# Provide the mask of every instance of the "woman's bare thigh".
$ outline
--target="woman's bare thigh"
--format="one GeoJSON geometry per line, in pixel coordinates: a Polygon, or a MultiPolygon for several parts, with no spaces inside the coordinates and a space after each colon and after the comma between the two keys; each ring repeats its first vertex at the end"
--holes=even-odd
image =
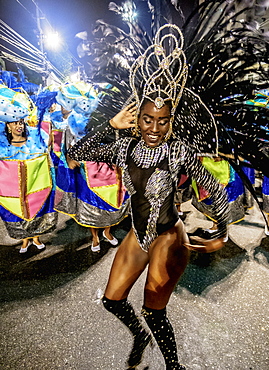
{"type": "Polygon", "coordinates": [[[149,263],[144,295],[144,303],[147,307],[155,309],[161,309],[166,306],[177,282],[184,271],[188,262],[189,252],[187,248],[183,245],[188,239],[184,226],[181,219],[174,227],[159,236],[154,241],[150,247],[149,252],[149,263]]]}
{"type": "Polygon", "coordinates": [[[110,299],[116,300],[120,300],[126,298],[133,285],[138,278],[147,266],[148,262],[148,253],[144,252],[140,247],[138,243],[132,229],[126,236],[119,247],[115,256],[111,269],[109,278],[105,292],[105,296],[110,299]]]}

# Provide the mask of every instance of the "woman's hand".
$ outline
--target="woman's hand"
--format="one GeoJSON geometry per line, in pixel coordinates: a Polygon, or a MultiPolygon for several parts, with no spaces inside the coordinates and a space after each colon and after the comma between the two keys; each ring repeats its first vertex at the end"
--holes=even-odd
{"type": "Polygon", "coordinates": [[[71,159],[67,154],[66,158],[68,166],[71,169],[75,169],[76,167],[80,167],[80,163],[78,161],[71,159]]]}
{"type": "Polygon", "coordinates": [[[213,240],[207,239],[205,239],[198,236],[189,236],[190,242],[191,243],[184,243],[184,244],[189,250],[196,251],[202,253],[210,253],[216,251],[220,249],[224,246],[224,238],[212,239],[213,240]]]}
{"type": "Polygon", "coordinates": [[[111,126],[116,129],[125,129],[130,128],[135,126],[134,122],[136,111],[136,107],[135,102],[133,102],[120,111],[118,114],[113,117],[110,121],[111,126]]]}

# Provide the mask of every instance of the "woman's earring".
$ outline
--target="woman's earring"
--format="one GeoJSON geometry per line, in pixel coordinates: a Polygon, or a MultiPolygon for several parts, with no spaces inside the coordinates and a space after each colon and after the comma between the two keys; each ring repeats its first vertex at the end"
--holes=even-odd
{"type": "Polygon", "coordinates": [[[12,132],[10,127],[8,127],[8,133],[11,133],[12,132]]]}
{"type": "Polygon", "coordinates": [[[165,136],[164,141],[168,141],[170,138],[172,134],[172,120],[170,120],[169,128],[165,136]]]}
{"type": "Polygon", "coordinates": [[[134,135],[134,136],[139,137],[140,135],[140,129],[139,131],[140,127],[138,125],[138,119],[136,116],[135,120],[134,135]]]}
{"type": "Polygon", "coordinates": [[[24,127],[25,129],[24,124],[24,120],[22,119],[19,121],[21,122],[19,123],[23,125],[22,132],[24,132],[24,127]]]}

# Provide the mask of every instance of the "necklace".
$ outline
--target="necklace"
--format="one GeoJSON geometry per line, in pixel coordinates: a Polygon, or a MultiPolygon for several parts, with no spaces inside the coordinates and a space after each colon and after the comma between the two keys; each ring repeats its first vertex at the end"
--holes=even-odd
{"type": "Polygon", "coordinates": [[[155,166],[166,157],[168,156],[168,145],[166,142],[156,147],[151,148],[147,146],[144,140],[140,140],[138,144],[136,145],[131,154],[131,156],[134,162],[137,166],[138,167],[147,168],[155,166]]]}
{"type": "Polygon", "coordinates": [[[22,143],[26,141],[26,139],[22,141],[15,141],[11,140],[12,143],[22,143]]]}

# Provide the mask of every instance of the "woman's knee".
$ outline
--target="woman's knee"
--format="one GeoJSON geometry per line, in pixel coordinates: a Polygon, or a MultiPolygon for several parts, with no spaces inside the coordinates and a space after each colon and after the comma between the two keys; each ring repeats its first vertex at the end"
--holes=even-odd
{"type": "Polygon", "coordinates": [[[166,276],[163,276],[159,274],[150,273],[147,277],[145,286],[144,291],[144,305],[152,309],[163,309],[167,305],[171,295],[178,280],[177,278],[170,278],[166,276]]]}
{"type": "Polygon", "coordinates": [[[171,294],[184,271],[187,265],[189,256],[189,251],[183,245],[179,246],[168,246],[160,251],[155,250],[150,259],[144,294],[145,306],[155,309],[163,309],[167,304],[171,294]]]}
{"type": "Polygon", "coordinates": [[[172,292],[168,291],[160,291],[152,289],[148,288],[150,287],[145,287],[144,294],[144,305],[149,308],[152,309],[159,310],[164,309],[167,305],[172,292]]]}

